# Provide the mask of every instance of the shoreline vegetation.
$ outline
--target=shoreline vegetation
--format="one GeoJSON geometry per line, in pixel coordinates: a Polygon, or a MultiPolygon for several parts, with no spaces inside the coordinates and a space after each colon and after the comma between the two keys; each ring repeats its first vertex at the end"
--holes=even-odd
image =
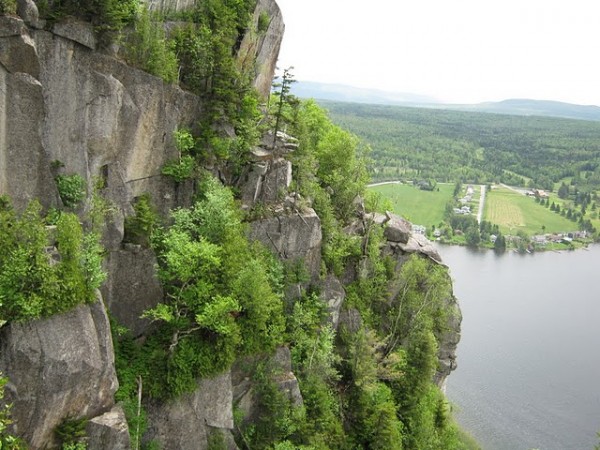
{"type": "Polygon", "coordinates": [[[531,188],[507,186],[503,184],[485,185],[438,183],[432,180],[408,181],[404,179],[373,183],[368,186],[370,194],[379,198],[379,203],[413,223],[413,232],[424,235],[431,240],[448,245],[457,245],[492,249],[500,253],[511,251],[527,254],[543,251],[559,252],[584,248],[598,239],[598,214],[596,210],[596,195],[583,201],[562,199],[555,193],[531,188]]]}

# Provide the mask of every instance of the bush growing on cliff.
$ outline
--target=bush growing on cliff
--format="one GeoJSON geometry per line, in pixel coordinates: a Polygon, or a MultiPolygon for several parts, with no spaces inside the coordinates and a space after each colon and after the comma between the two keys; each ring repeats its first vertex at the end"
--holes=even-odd
{"type": "Polygon", "coordinates": [[[126,57],[129,62],[161,78],[168,83],[175,83],[178,79],[178,59],[172,43],[166,38],[162,22],[153,16],[146,8],[142,8],[136,18],[134,25],[134,32],[127,36],[126,47],[126,57]]]}
{"type": "Polygon", "coordinates": [[[152,239],[152,245],[157,255],[158,275],[165,289],[165,301],[147,312],[145,316],[161,324],[161,328],[149,342],[154,346],[150,364],[155,375],[149,382],[148,391],[160,396],[173,396],[195,389],[197,378],[210,376],[227,369],[237,356],[271,351],[284,339],[284,324],[281,280],[284,272],[272,255],[262,248],[247,241],[241,219],[241,212],[234,201],[232,193],[214,178],[207,176],[201,184],[199,199],[192,208],[175,210],[172,214],[173,224],[166,230],[157,230],[152,239]]]}
{"type": "Polygon", "coordinates": [[[46,19],[55,20],[70,15],[92,22],[98,31],[119,30],[134,20],[137,11],[139,7],[139,0],[72,0],[50,1],[45,0],[37,2],[42,17],[46,19]]]}
{"type": "Polygon", "coordinates": [[[0,0],[0,15],[9,14],[16,14],[16,0],[0,0]]]}
{"type": "Polygon", "coordinates": [[[4,390],[5,386],[8,382],[8,378],[3,376],[2,372],[0,372],[0,404],[2,404],[0,408],[0,449],[13,450],[22,450],[26,449],[25,444],[19,439],[8,433],[7,428],[12,422],[10,419],[11,404],[3,404],[4,390]]]}
{"type": "Polygon", "coordinates": [[[78,174],[72,174],[68,175],[58,175],[55,179],[60,197],[64,205],[71,208],[75,207],[84,199],[86,194],[85,185],[85,180],[78,174]]]}
{"type": "Polygon", "coordinates": [[[13,321],[20,322],[48,316],[66,311],[79,304],[93,302],[95,298],[95,291],[103,281],[105,276],[101,268],[101,248],[98,242],[100,237],[95,234],[84,234],[78,218],[74,214],[62,212],[57,222],[55,235],[46,230],[45,223],[40,213],[41,205],[33,200],[22,214],[18,215],[7,202],[1,202],[0,211],[0,321],[13,321]]]}

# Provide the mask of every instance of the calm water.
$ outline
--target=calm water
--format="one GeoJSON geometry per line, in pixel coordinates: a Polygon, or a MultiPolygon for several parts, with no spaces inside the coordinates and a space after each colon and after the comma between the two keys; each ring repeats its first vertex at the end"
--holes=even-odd
{"type": "Polygon", "coordinates": [[[458,369],[448,378],[447,391],[449,399],[456,405],[458,421],[477,438],[485,450],[517,450],[535,448],[542,450],[591,450],[598,441],[595,433],[600,430],[600,245],[586,250],[559,253],[549,252],[532,255],[520,255],[513,253],[497,256],[491,251],[473,251],[460,247],[442,246],[439,251],[453,276],[455,295],[459,298],[463,314],[462,339],[458,349],[458,369]]]}

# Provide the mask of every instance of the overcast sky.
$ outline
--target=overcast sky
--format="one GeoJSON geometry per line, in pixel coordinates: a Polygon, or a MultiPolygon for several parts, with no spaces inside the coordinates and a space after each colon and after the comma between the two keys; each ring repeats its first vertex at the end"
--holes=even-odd
{"type": "Polygon", "coordinates": [[[279,61],[279,68],[294,66],[296,79],[333,83],[426,95],[445,102],[470,103],[517,98],[547,99],[582,104],[600,105],[600,0],[296,0],[278,0],[287,26],[279,61]]]}

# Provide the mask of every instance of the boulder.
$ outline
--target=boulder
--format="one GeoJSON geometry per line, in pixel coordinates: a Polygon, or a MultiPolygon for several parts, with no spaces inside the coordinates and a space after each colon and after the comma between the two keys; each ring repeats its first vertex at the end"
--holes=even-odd
{"type": "Polygon", "coordinates": [[[88,450],[127,450],[131,449],[129,431],[124,412],[120,406],[115,406],[109,411],[90,420],[86,425],[87,447],[88,450]]]}
{"type": "Polygon", "coordinates": [[[53,30],[54,34],[76,42],[92,50],[96,49],[97,41],[94,29],[92,24],[73,17],[67,17],[54,25],[53,30]]]}
{"type": "Polygon", "coordinates": [[[401,217],[391,213],[387,212],[386,213],[388,220],[386,223],[387,225],[384,231],[384,235],[387,240],[393,242],[407,243],[412,233],[412,225],[408,221],[401,217]]]}
{"type": "Polygon", "coordinates": [[[6,401],[13,404],[11,432],[25,440],[32,449],[45,448],[54,443],[54,428],[68,418],[95,417],[111,409],[114,404],[114,394],[118,386],[114,365],[113,348],[109,322],[100,296],[94,304],[80,306],[69,312],[46,319],[32,321],[22,324],[11,324],[0,329],[0,369],[10,380],[6,390],[6,401]]]}
{"type": "Polygon", "coordinates": [[[337,329],[339,321],[340,310],[345,299],[346,293],[342,284],[338,278],[331,274],[329,274],[320,284],[320,298],[326,303],[329,314],[329,320],[333,327],[337,329]]]}
{"type": "Polygon", "coordinates": [[[0,38],[0,64],[9,72],[13,74],[20,73],[25,73],[37,80],[40,75],[40,69],[37,50],[35,42],[28,33],[14,35],[13,30],[14,22],[5,22],[11,26],[7,32],[0,32],[2,34],[10,34],[12,35],[0,38]]]}
{"type": "Polygon", "coordinates": [[[198,381],[198,387],[193,393],[185,394],[177,399],[165,402],[151,401],[146,405],[147,409],[149,426],[144,438],[148,441],[156,439],[163,449],[192,450],[206,450],[208,443],[208,436],[212,428],[230,431],[234,426],[233,420],[231,371],[212,378],[198,381]]]}
{"type": "Polygon", "coordinates": [[[39,19],[39,14],[38,9],[36,3],[32,0],[17,0],[17,14],[23,19],[25,23],[36,28],[41,26],[39,19]]]}
{"type": "Polygon", "coordinates": [[[27,31],[23,20],[13,16],[0,16],[0,38],[15,36],[19,36],[27,31]]]}
{"type": "Polygon", "coordinates": [[[288,189],[292,180],[292,166],[291,162],[282,158],[278,158],[271,162],[262,182],[259,200],[267,203],[271,203],[281,201],[285,198],[288,189]]]}
{"type": "Polygon", "coordinates": [[[395,246],[406,253],[419,253],[425,255],[433,261],[437,263],[441,263],[442,259],[437,250],[433,245],[425,236],[417,234],[409,236],[408,242],[404,243],[398,242],[395,246]]]}
{"type": "Polygon", "coordinates": [[[321,250],[322,236],[320,220],[313,209],[309,209],[305,212],[292,212],[251,222],[249,233],[250,239],[258,240],[278,255],[285,261],[302,261],[313,280],[318,279],[321,266],[321,250]]]}

